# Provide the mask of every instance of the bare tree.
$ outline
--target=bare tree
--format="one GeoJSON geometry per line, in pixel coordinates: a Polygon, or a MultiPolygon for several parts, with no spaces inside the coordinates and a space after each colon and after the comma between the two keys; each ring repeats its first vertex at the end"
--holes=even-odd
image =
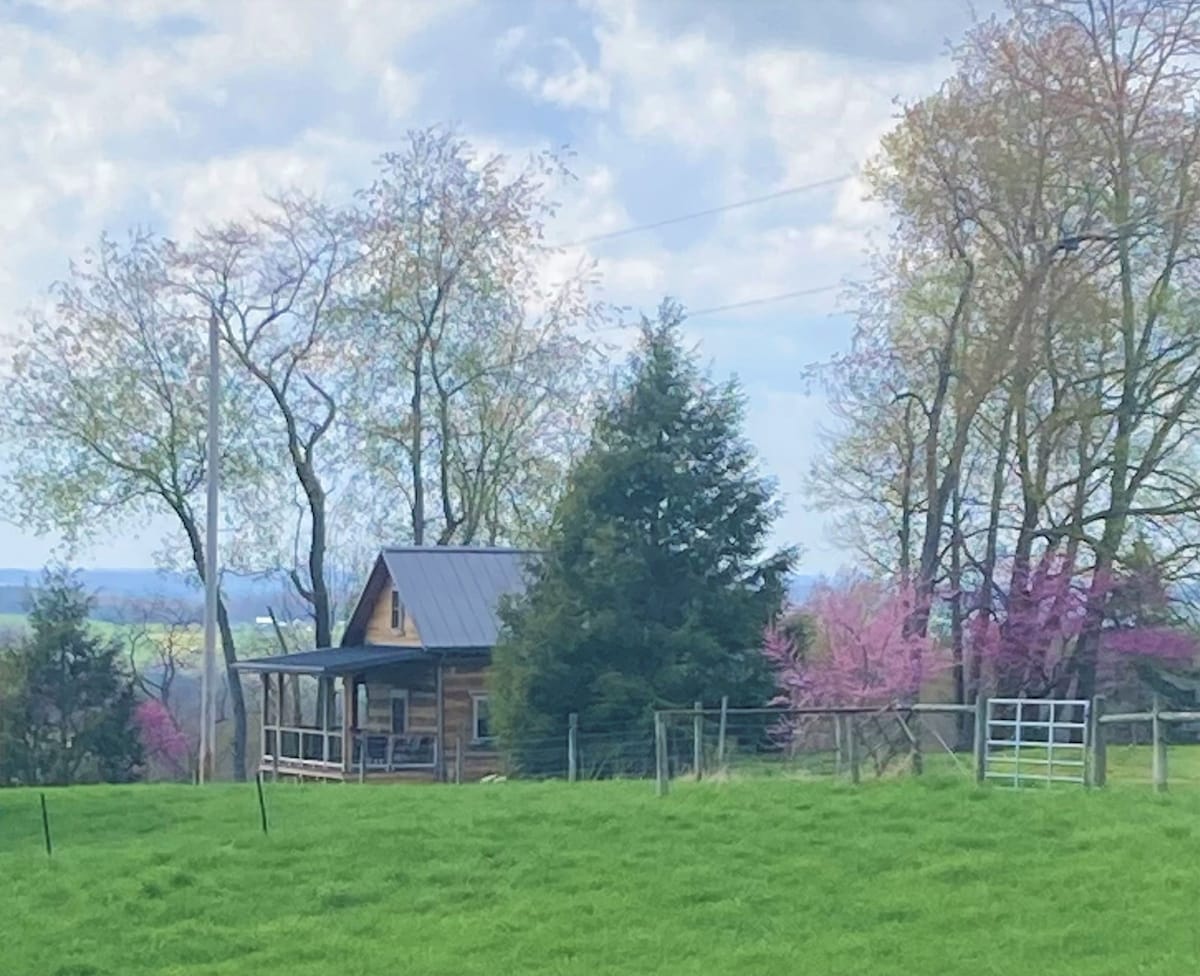
{"type": "MultiPolygon", "coordinates": [[[[44,313],[29,313],[26,331],[15,343],[0,434],[15,460],[7,480],[6,501],[28,524],[42,531],[60,530],[76,541],[95,538],[102,532],[139,524],[159,513],[169,514],[178,526],[192,572],[204,579],[202,490],[205,478],[205,399],[206,352],[203,325],[192,316],[169,281],[164,243],[147,234],[134,234],[124,246],[104,237],[52,290],[53,306],[44,313]]],[[[235,670],[236,650],[224,599],[217,604],[220,635],[235,716],[233,760],[235,778],[245,777],[246,716],[241,689],[235,670]]],[[[222,445],[223,462],[232,470],[243,469],[246,443],[233,436],[222,445]]],[[[230,395],[224,406],[235,430],[241,405],[230,395]]]]}
{"type": "MultiPolygon", "coordinates": [[[[406,534],[415,544],[513,540],[529,533],[557,488],[572,451],[579,446],[599,359],[589,328],[601,310],[589,297],[591,278],[584,268],[559,283],[543,284],[548,251],[541,243],[544,222],[556,212],[546,183],[567,174],[556,155],[538,154],[514,172],[504,156],[477,158],[468,143],[441,129],[410,132],[405,150],[382,157],[375,183],[361,195],[360,223],[364,254],[356,299],[366,331],[359,349],[356,415],[363,450],[379,483],[404,495],[406,534]]],[[[381,521],[396,524],[391,511],[381,521]]]]}
{"type": "Polygon", "coordinates": [[[246,517],[264,528],[280,518],[281,471],[290,469],[302,505],[301,518],[306,536],[302,557],[285,568],[297,592],[309,606],[319,648],[332,644],[332,605],[327,573],[329,480],[335,478],[343,456],[337,430],[348,323],[339,287],[359,255],[347,215],[291,192],[276,199],[260,215],[202,232],[194,243],[173,252],[172,261],[179,285],[219,318],[224,346],[233,354],[234,370],[250,380],[258,395],[246,394],[252,412],[245,420],[256,427],[256,462],[269,477],[264,479],[246,517]]]}

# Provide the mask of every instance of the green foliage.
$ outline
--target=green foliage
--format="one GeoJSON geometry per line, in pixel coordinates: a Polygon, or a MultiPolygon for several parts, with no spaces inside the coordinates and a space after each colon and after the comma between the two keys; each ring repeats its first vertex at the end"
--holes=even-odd
{"type": "Polygon", "coordinates": [[[524,599],[503,609],[506,633],[494,656],[494,711],[499,737],[522,772],[536,771],[542,751],[531,744],[564,730],[568,713],[578,712],[584,729],[631,728],[650,721],[653,708],[716,700],[725,694],[738,703],[764,702],[771,696],[771,679],[758,648],[764,625],[781,604],[784,578],[794,556],[790,550],[764,556],[767,535],[777,512],[771,485],[758,474],[754,453],[742,435],[743,399],[735,383],[715,385],[681,343],[678,308],[664,303],[657,324],[645,323],[637,352],[596,420],[589,449],[573,470],[544,553],[524,599]]]}
{"type": "Polygon", "coordinates": [[[56,856],[46,865],[36,791],[4,791],[0,865],[5,976],[200,974],[207,976],[286,976],[402,972],[434,976],[585,976],[816,973],[826,976],[1036,973],[1172,976],[1193,972],[1196,949],[1195,907],[1200,886],[1188,852],[1200,836],[1200,795],[1181,791],[1164,798],[1143,789],[1015,791],[982,789],[930,777],[927,782],[871,782],[860,787],[790,780],[676,785],[662,801],[648,783],[506,784],[457,788],[266,786],[273,833],[263,839],[251,787],[138,786],[48,791],[56,856]]]}
{"type": "Polygon", "coordinates": [[[121,645],[100,638],[87,622],[91,603],[78,580],[65,570],[48,571],[33,598],[29,619],[30,633],[0,655],[0,677],[7,690],[0,699],[0,781],[27,784],[61,784],[92,781],[123,782],[134,779],[143,756],[133,721],[135,698],[133,684],[120,666],[121,645]]]}

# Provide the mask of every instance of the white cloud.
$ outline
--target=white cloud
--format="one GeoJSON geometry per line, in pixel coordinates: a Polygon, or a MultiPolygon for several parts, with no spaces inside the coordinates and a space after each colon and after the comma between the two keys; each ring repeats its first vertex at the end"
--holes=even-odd
{"type": "MultiPolygon", "coordinates": [[[[520,63],[509,73],[509,82],[520,90],[540,100],[565,108],[574,108],[597,112],[605,111],[609,106],[611,93],[608,81],[602,74],[589,68],[577,49],[565,38],[555,37],[545,47],[526,52],[530,55],[545,53],[552,63],[552,67],[542,70],[527,62],[520,63]]],[[[497,44],[498,53],[510,60],[520,50],[527,35],[523,32],[509,31],[497,44]]]]}
{"type": "MultiPolygon", "coordinates": [[[[939,57],[903,64],[852,58],[816,48],[805,32],[756,32],[756,42],[737,41],[695,16],[680,29],[662,23],[660,0],[584,0],[578,5],[480,5],[463,13],[470,0],[414,0],[384,5],[358,0],[56,0],[43,5],[66,18],[68,32],[54,34],[6,23],[0,62],[0,143],[0,324],[33,298],[105,225],[118,232],[147,208],[173,235],[249,210],[268,191],[292,182],[338,200],[357,184],[394,131],[462,77],[475,73],[486,90],[486,125],[463,126],[481,154],[502,150],[519,162],[530,148],[570,141],[577,149],[578,185],[553,188],[563,208],[547,235],[552,242],[576,241],[648,221],[842,174],[867,157],[891,123],[895,95],[914,96],[933,88],[947,70],[939,57]],[[417,70],[415,38],[433,22],[498,12],[509,19],[471,47],[466,29],[426,68],[417,70]],[[104,50],[88,36],[89,18],[126,23],[115,50],[104,50]],[[668,171],[682,162],[703,181],[692,185],[668,171]],[[662,201],[646,200],[645,178],[663,186],[662,201]],[[163,29],[186,17],[200,29],[163,29]],[[293,113],[297,120],[276,128],[274,115],[293,113]],[[293,80],[302,94],[292,101],[282,93],[293,80]]],[[[834,284],[859,272],[864,242],[884,224],[857,176],[838,186],[657,231],[570,248],[542,268],[547,282],[574,272],[582,258],[598,261],[606,301],[652,312],[665,292],[697,309],[834,284]]],[[[838,296],[826,294],[695,319],[688,327],[720,369],[773,370],[770,383],[746,377],[752,400],[749,430],[794,501],[784,534],[813,543],[818,530],[795,500],[820,405],[787,388],[786,369],[799,368],[836,340],[821,333],[838,296]]],[[[755,17],[752,3],[727,7],[726,16],[755,17]]]]}

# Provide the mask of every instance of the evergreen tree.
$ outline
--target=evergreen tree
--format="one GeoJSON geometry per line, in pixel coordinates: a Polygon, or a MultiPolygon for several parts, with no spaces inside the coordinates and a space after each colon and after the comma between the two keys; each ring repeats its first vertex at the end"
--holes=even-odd
{"type": "Polygon", "coordinates": [[[5,700],[5,750],[0,762],[3,781],[25,784],[65,784],[90,781],[123,782],[134,778],[143,757],[134,721],[135,696],[133,684],[120,665],[118,644],[100,639],[89,627],[88,617],[92,602],[76,578],[64,570],[47,571],[32,601],[30,616],[31,634],[9,653],[5,671],[21,675],[19,685],[5,700]]]}
{"type": "MultiPolygon", "coordinates": [[[[778,511],[771,484],[759,474],[754,452],[741,432],[745,402],[735,382],[716,385],[682,344],[679,307],[664,302],[657,323],[644,322],[639,346],[596,420],[589,448],[572,472],[544,553],[533,568],[525,597],[503,608],[505,634],[494,656],[494,714],[501,740],[521,770],[535,771],[549,755],[541,742],[562,734],[569,713],[578,712],[583,730],[623,730],[644,751],[653,709],[716,701],[724,694],[739,703],[764,704],[772,695],[772,678],[759,648],[764,627],[781,605],[785,578],[795,554],[791,551],[765,554],[767,536],[778,511]]],[[[552,763],[562,764],[561,750],[555,750],[552,763]]]]}

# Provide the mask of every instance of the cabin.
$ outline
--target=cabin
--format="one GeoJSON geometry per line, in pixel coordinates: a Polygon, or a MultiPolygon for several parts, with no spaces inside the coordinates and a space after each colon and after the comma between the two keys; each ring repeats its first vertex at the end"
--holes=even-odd
{"type": "Polygon", "coordinates": [[[409,547],[383,550],[377,557],[339,646],[237,662],[240,673],[260,675],[262,683],[261,772],[275,777],[333,780],[473,780],[499,771],[499,759],[490,725],[487,675],[500,627],[498,612],[502,599],[522,593],[531,552],[523,550],[471,547],[409,547]]]}

